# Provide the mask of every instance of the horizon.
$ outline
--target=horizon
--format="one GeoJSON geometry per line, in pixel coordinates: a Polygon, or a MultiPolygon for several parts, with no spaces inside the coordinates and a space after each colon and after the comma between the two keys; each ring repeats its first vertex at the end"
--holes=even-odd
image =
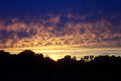
{"type": "Polygon", "coordinates": [[[14,0],[8,1],[10,0],[5,0],[0,2],[0,50],[4,50],[14,54],[14,53],[18,53],[27,49],[29,49],[35,52],[36,53],[44,53],[44,55],[47,55],[54,59],[57,59],[62,57],[65,55],[77,56],[77,58],[88,55],[96,55],[94,56],[106,54],[112,55],[119,56],[121,55],[121,1],[119,0],[87,0],[59,0],[61,1],[53,0],[17,0],[19,1],[14,0]]]}
{"type": "Polygon", "coordinates": [[[76,48],[72,49],[73,48],[69,49],[64,49],[66,48],[62,49],[63,48],[59,49],[44,49],[43,47],[43,49],[39,47],[38,48],[40,49],[35,48],[33,49],[29,47],[29,48],[24,49],[26,48],[21,49],[23,48],[19,49],[21,48],[15,49],[17,48],[2,49],[5,51],[10,53],[11,54],[18,54],[24,51],[25,50],[30,50],[36,53],[37,54],[43,54],[45,58],[46,57],[49,57],[56,61],[59,59],[61,59],[67,55],[71,56],[72,57],[76,57],[77,60],[79,60],[85,56],[96,56],[94,57],[102,55],[103,56],[107,55],[112,56],[113,56],[113,55],[117,57],[117,56],[121,56],[121,49],[117,48],[83,48],[79,49],[81,48],[75,49],[76,48]]]}

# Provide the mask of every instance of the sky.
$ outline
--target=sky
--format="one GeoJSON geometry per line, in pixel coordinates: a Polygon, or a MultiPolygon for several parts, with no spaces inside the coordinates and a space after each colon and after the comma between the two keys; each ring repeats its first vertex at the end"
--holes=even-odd
{"type": "Polygon", "coordinates": [[[31,48],[35,49],[38,47],[44,47],[43,49],[47,48],[50,49],[68,49],[68,47],[73,49],[80,48],[120,48],[121,46],[121,0],[0,0],[0,49],[6,49],[11,48],[14,50],[13,48],[31,48]]]}

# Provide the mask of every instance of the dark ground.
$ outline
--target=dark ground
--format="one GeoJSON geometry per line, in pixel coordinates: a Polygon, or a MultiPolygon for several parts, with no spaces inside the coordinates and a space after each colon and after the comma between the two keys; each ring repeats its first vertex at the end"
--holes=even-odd
{"type": "Polygon", "coordinates": [[[33,52],[29,50],[25,50],[17,55],[12,55],[7,52],[1,51],[0,52],[0,81],[121,81],[121,57],[109,56],[100,56],[96,57],[90,56],[86,56],[80,60],[77,61],[76,58],[71,58],[71,56],[66,56],[63,58],[57,61],[55,61],[51,59],[48,57],[43,57],[43,55],[41,54],[36,54],[33,52]]]}

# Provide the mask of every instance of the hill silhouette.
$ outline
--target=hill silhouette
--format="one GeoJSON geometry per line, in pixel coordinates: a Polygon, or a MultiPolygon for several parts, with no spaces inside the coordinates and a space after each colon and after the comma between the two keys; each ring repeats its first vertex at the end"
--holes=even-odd
{"type": "Polygon", "coordinates": [[[68,55],[63,58],[56,61],[48,57],[44,57],[43,54],[37,54],[30,50],[26,50],[18,54],[11,54],[2,50],[0,52],[0,81],[120,81],[121,69],[121,57],[109,56],[96,56],[98,57],[90,56],[85,56],[84,58],[80,58],[80,60],[76,60],[76,57],[72,57],[68,55]]]}

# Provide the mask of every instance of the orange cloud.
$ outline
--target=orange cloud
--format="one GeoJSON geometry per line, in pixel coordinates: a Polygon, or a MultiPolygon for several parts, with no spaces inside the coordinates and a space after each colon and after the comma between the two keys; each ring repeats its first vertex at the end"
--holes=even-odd
{"type": "MultiPolygon", "coordinates": [[[[13,22],[6,25],[5,22],[6,21],[1,21],[0,24],[0,48],[7,47],[31,47],[40,46],[59,45],[69,45],[73,46],[77,45],[81,47],[109,47],[113,46],[114,47],[121,46],[120,41],[121,43],[121,33],[119,32],[114,32],[113,34],[113,27],[114,25],[109,21],[105,19],[101,19],[96,21],[88,22],[75,22],[73,21],[69,22],[63,23],[62,19],[61,21],[61,16],[52,16],[51,18],[47,19],[43,20],[45,19],[39,20],[43,22],[31,22],[27,23],[22,21],[17,20],[19,19],[14,19],[11,21],[13,22]],[[64,27],[62,27],[57,24],[60,24],[64,27]],[[51,25],[48,24],[51,23],[55,23],[51,25]],[[1,32],[4,31],[6,32],[1,32]],[[5,35],[5,40],[4,38],[5,35]]],[[[71,17],[75,17],[76,16],[72,16],[71,14],[71,17]]],[[[121,27],[120,24],[119,27],[121,27]]],[[[68,17],[70,18],[70,16],[68,17]]]]}

